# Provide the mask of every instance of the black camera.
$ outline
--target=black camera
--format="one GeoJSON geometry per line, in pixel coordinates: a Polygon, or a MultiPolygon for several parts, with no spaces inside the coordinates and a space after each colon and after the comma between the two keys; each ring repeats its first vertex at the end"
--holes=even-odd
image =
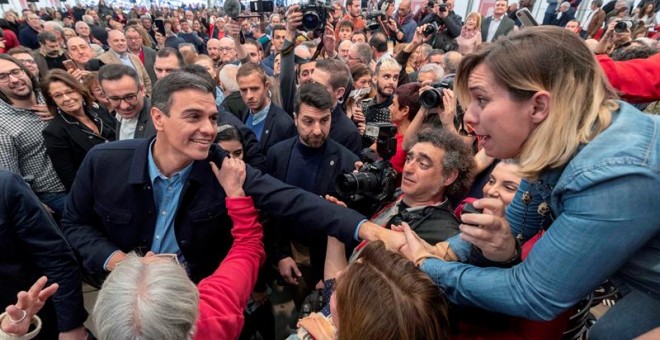
{"type": "Polygon", "coordinates": [[[363,167],[357,172],[349,173],[340,175],[336,180],[336,188],[339,193],[346,196],[350,196],[354,200],[364,196],[375,200],[380,203],[392,200],[396,187],[396,179],[397,175],[389,161],[396,151],[396,126],[389,123],[368,123],[366,129],[366,134],[376,139],[378,155],[370,149],[364,149],[361,156],[363,163],[363,167]]]}
{"type": "Polygon", "coordinates": [[[633,25],[632,21],[626,21],[618,21],[614,27],[614,31],[618,33],[626,32],[627,31],[631,31],[633,25]]]}
{"type": "Polygon", "coordinates": [[[366,25],[365,25],[368,30],[373,31],[378,30],[381,26],[379,20],[383,22],[387,20],[387,17],[384,11],[373,11],[366,15],[367,21],[366,25]]]}
{"type": "Polygon", "coordinates": [[[424,36],[428,37],[434,34],[438,31],[439,28],[436,22],[434,21],[426,25],[423,31],[424,36]]]}
{"type": "Polygon", "coordinates": [[[421,93],[419,98],[421,104],[424,108],[429,109],[440,106],[441,108],[443,105],[443,89],[453,89],[454,82],[453,78],[448,77],[436,82],[429,84],[432,88],[421,93]]]}
{"type": "Polygon", "coordinates": [[[310,32],[314,32],[323,31],[325,27],[326,22],[328,19],[328,13],[334,9],[326,6],[321,3],[314,0],[310,0],[310,2],[306,4],[301,4],[299,11],[303,13],[302,23],[302,27],[304,31],[310,32]]]}

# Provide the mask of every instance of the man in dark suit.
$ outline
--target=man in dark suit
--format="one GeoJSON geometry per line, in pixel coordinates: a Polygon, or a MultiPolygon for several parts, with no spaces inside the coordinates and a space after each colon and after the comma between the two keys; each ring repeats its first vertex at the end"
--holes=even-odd
{"type": "Polygon", "coordinates": [[[118,123],[115,131],[117,140],[123,140],[137,138],[148,138],[153,136],[156,132],[150,117],[151,102],[145,95],[144,87],[140,82],[137,72],[131,67],[121,64],[110,64],[102,67],[99,71],[99,82],[104,93],[110,104],[111,108],[116,115],[118,123]]]}
{"type": "Polygon", "coordinates": [[[253,130],[257,137],[261,150],[264,154],[268,154],[268,149],[275,144],[286,139],[293,137],[296,133],[294,124],[290,116],[280,107],[271,102],[269,95],[269,83],[266,75],[260,65],[249,62],[240,66],[237,72],[236,79],[239,86],[241,97],[249,109],[249,113],[245,118],[244,122],[247,127],[253,130]]]}
{"type": "MultiPolygon", "coordinates": [[[[104,273],[111,270],[132,251],[176,254],[180,262],[184,262],[192,280],[196,282],[214,272],[231,245],[231,222],[224,203],[226,195],[215,176],[227,154],[213,142],[216,136],[218,111],[214,102],[215,85],[202,77],[186,72],[174,72],[156,83],[152,104],[151,114],[157,133],[155,138],[130,140],[104,144],[91,150],[82,164],[67,200],[67,208],[62,221],[62,229],[87,270],[96,273],[104,273]]],[[[247,166],[244,192],[255,201],[256,206],[277,216],[294,219],[300,224],[317,231],[321,230],[346,242],[359,238],[382,239],[393,248],[401,247],[405,241],[401,236],[378,227],[357,213],[330,203],[315,195],[285,184],[247,166]]]]}
{"type": "Polygon", "coordinates": [[[553,20],[551,24],[561,27],[565,27],[568,22],[575,19],[575,11],[571,7],[570,2],[564,0],[559,7],[557,14],[553,20]]]}
{"type": "Polygon", "coordinates": [[[42,204],[21,177],[6,170],[0,170],[0,234],[0,306],[6,306],[16,303],[16,294],[21,290],[27,291],[40,276],[47,275],[49,283],[57,283],[59,287],[52,300],[47,301],[44,307],[38,314],[42,322],[40,338],[55,339],[59,336],[85,335],[83,324],[87,317],[87,313],[84,308],[81,286],[76,259],[60,230],[42,204]]]}
{"type": "Polygon", "coordinates": [[[507,0],[496,0],[493,15],[485,18],[482,23],[481,30],[482,42],[494,42],[498,37],[507,35],[516,28],[515,22],[506,16],[506,12],[508,5],[507,0]]]}
{"type": "MultiPolygon", "coordinates": [[[[282,141],[271,148],[267,156],[267,172],[277,179],[320,196],[328,194],[336,196],[335,180],[340,174],[351,172],[359,158],[349,150],[329,138],[331,127],[333,100],[324,86],[317,83],[302,84],[294,99],[294,115],[298,136],[282,141]]],[[[309,254],[312,265],[304,268],[312,270],[312,275],[303,275],[310,289],[317,282],[323,279],[323,267],[325,256],[326,235],[322,233],[307,233],[305,226],[298,226],[290,221],[278,220],[273,225],[275,242],[273,258],[278,267],[280,274],[287,283],[298,285],[300,261],[294,259],[291,242],[301,246],[294,247],[300,252],[309,254]],[[285,226],[293,225],[293,229],[285,226]]]]}

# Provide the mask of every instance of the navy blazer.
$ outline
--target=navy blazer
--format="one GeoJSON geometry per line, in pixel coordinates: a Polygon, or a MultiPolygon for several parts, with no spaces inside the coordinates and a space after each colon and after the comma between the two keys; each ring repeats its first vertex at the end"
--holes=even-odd
{"type": "MultiPolygon", "coordinates": [[[[134,139],[103,144],[95,147],[88,153],[80,168],[67,199],[65,211],[61,222],[63,230],[73,248],[81,257],[84,267],[93,273],[103,273],[105,260],[116,250],[146,252],[151,248],[156,220],[156,214],[151,182],[149,178],[147,157],[151,139],[134,139]]],[[[228,155],[218,145],[212,145],[208,159],[193,162],[191,172],[184,186],[174,222],[175,237],[186,261],[191,279],[196,282],[214,272],[232,244],[230,231],[232,224],[224,203],[225,195],[209,165],[210,160],[220,165],[222,159],[228,155]]],[[[247,165],[247,175],[243,190],[254,199],[256,207],[277,216],[291,219],[314,230],[321,231],[347,242],[353,241],[356,225],[365,218],[358,213],[328,202],[318,196],[285,184],[247,165]]]]}
{"type": "Polygon", "coordinates": [[[355,155],[360,156],[362,148],[362,143],[361,136],[358,131],[356,126],[350,118],[346,114],[341,105],[337,105],[332,112],[331,119],[331,125],[329,135],[330,138],[354,153],[355,155]]]}
{"type": "MultiPolygon", "coordinates": [[[[353,171],[355,162],[360,160],[355,154],[343,146],[331,139],[327,139],[325,152],[323,158],[324,163],[321,172],[315,182],[317,186],[311,192],[317,195],[331,194],[336,196],[335,181],[338,175],[345,173],[349,173],[353,171]]],[[[285,182],[288,172],[289,162],[293,148],[300,137],[296,136],[279,143],[273,146],[269,151],[267,157],[267,173],[280,180],[285,182]]]]}
{"type": "MultiPolygon", "coordinates": [[[[297,135],[297,131],[292,119],[282,108],[271,102],[271,104],[265,120],[259,145],[263,154],[267,155],[269,148],[281,141],[285,140],[297,135]]],[[[247,122],[247,114],[243,122],[247,122]]]]}

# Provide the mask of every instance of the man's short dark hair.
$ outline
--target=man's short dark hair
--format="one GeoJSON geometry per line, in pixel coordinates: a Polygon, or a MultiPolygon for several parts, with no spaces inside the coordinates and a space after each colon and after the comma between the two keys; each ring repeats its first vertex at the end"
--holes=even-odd
{"type": "Polygon", "coordinates": [[[152,106],[157,108],[162,111],[168,117],[172,101],[173,94],[179,91],[186,90],[197,90],[206,93],[210,93],[215,95],[215,85],[206,78],[189,72],[173,72],[157,81],[153,87],[152,96],[152,106]]]}
{"type": "Polygon", "coordinates": [[[428,54],[426,60],[428,61],[426,62],[431,62],[432,58],[437,55],[443,56],[445,53],[443,50],[439,49],[432,49],[428,54]]]}
{"type": "Polygon", "coordinates": [[[379,31],[372,34],[372,35],[369,41],[369,45],[374,48],[377,52],[381,53],[388,52],[387,38],[386,36],[383,32],[379,31]]]}
{"type": "Polygon", "coordinates": [[[282,30],[286,31],[286,26],[285,26],[281,24],[277,24],[273,26],[271,30],[274,36],[274,32],[277,31],[282,31],[282,30]]]}
{"type": "Polygon", "coordinates": [[[317,61],[316,65],[316,69],[318,69],[328,73],[330,76],[329,82],[331,87],[336,90],[342,87],[347,88],[351,79],[351,75],[350,71],[345,63],[337,59],[323,59],[317,61]]]}
{"type": "Polygon", "coordinates": [[[469,189],[472,184],[474,163],[472,152],[466,143],[458,136],[438,127],[427,127],[418,132],[408,144],[404,145],[404,149],[407,153],[415,144],[422,143],[429,143],[445,152],[442,163],[443,169],[443,174],[450,175],[452,171],[457,171],[457,177],[455,181],[447,187],[445,191],[446,195],[452,198],[458,198],[463,196],[469,189]]]}
{"type": "Polygon", "coordinates": [[[250,44],[256,47],[258,51],[259,51],[263,52],[263,48],[261,44],[255,40],[253,39],[245,39],[245,44],[250,44]]]}
{"type": "MultiPolygon", "coordinates": [[[[201,77],[206,79],[207,81],[212,83],[217,86],[216,82],[206,69],[200,65],[196,64],[189,64],[184,66],[179,70],[175,70],[177,71],[181,71],[190,73],[201,77]]],[[[213,90],[214,97],[216,96],[216,92],[214,91],[213,90]]]]}
{"type": "Polygon", "coordinates": [[[47,42],[58,42],[57,36],[52,32],[51,32],[43,31],[45,32],[40,32],[37,36],[38,41],[41,46],[47,42]]]}
{"type": "Polygon", "coordinates": [[[347,8],[351,6],[352,6],[354,1],[359,1],[357,0],[346,0],[346,4],[345,7],[347,8]]]}
{"type": "Polygon", "coordinates": [[[338,28],[340,31],[342,27],[349,27],[353,32],[355,27],[352,21],[348,20],[340,20],[338,24],[338,28]]]}
{"type": "Polygon", "coordinates": [[[139,87],[140,83],[140,79],[138,73],[131,67],[126,65],[120,64],[110,64],[102,66],[99,70],[98,77],[99,85],[105,80],[110,81],[114,81],[119,80],[125,76],[128,76],[134,80],[139,87]]]}
{"type": "Polygon", "coordinates": [[[357,30],[359,31],[354,31],[353,33],[353,37],[355,37],[357,35],[363,35],[365,41],[367,40],[367,36],[366,32],[365,32],[361,30],[357,30]]]}
{"type": "Polygon", "coordinates": [[[294,98],[294,111],[299,114],[300,108],[303,103],[314,108],[322,110],[331,110],[333,107],[333,103],[331,95],[323,85],[316,83],[305,83],[299,87],[294,98]]]}
{"type": "Polygon", "coordinates": [[[156,57],[159,58],[167,58],[173,55],[176,57],[179,63],[179,67],[183,67],[184,66],[184,62],[182,54],[176,49],[171,47],[164,47],[157,52],[156,57]]]}
{"type": "Polygon", "coordinates": [[[603,1],[601,0],[593,0],[592,3],[592,5],[594,5],[599,8],[602,7],[603,3],[603,1]]]}

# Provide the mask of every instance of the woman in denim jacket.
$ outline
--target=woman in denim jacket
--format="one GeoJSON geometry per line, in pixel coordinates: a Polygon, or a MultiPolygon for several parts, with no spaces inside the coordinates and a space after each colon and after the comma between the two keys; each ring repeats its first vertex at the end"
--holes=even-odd
{"type": "Polygon", "coordinates": [[[449,299],[454,303],[535,320],[549,320],[577,303],[607,279],[615,283],[624,297],[590,329],[591,339],[635,337],[660,325],[660,213],[658,202],[660,186],[659,146],[660,117],[645,115],[630,105],[615,100],[616,96],[592,54],[577,35],[567,34],[558,27],[543,27],[523,29],[478,52],[464,57],[456,76],[457,95],[466,109],[465,123],[471,125],[488,155],[497,158],[519,158],[524,178],[513,201],[505,211],[498,200],[486,198],[474,202],[475,208],[486,209],[484,214],[463,215],[462,233],[445,244],[434,247],[424,243],[405,226],[406,245],[401,250],[444,289],[449,299]],[[520,263],[521,244],[543,232],[524,262],[520,263]],[[454,255],[458,262],[443,261],[454,255]]]}

